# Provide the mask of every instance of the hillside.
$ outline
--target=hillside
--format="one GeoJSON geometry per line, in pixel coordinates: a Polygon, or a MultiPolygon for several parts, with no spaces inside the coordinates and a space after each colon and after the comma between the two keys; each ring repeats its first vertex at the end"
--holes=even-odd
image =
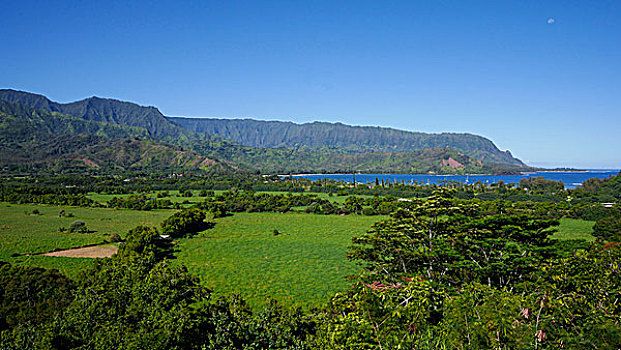
{"type": "Polygon", "coordinates": [[[203,170],[208,171],[217,171],[230,170],[231,166],[225,163],[202,156],[192,151],[186,151],[177,147],[150,141],[131,138],[113,140],[96,136],[82,135],[50,135],[43,140],[36,143],[26,143],[20,144],[16,147],[0,146],[0,168],[10,171],[52,170],[57,171],[77,170],[77,171],[89,169],[104,172],[129,170],[174,172],[203,170]]]}
{"type": "Polygon", "coordinates": [[[0,165],[15,164],[18,158],[36,167],[59,163],[57,151],[47,149],[62,147],[62,153],[77,159],[85,158],[112,168],[154,168],[169,169],[180,167],[184,169],[207,168],[211,160],[241,170],[265,173],[331,172],[442,173],[505,173],[524,169],[524,165],[508,153],[499,151],[490,140],[479,136],[464,134],[443,134],[433,135],[374,127],[354,127],[341,124],[317,123],[299,125],[292,123],[239,120],[221,121],[217,130],[203,130],[211,119],[166,118],[154,107],[144,107],[132,103],[95,97],[72,103],[62,104],[51,101],[44,96],[13,90],[0,90],[0,128],[3,144],[0,165]],[[127,144],[117,141],[132,138],[132,152],[125,151],[127,144]],[[152,152],[154,146],[167,152],[152,152]],[[133,155],[126,160],[118,155],[133,155]],[[459,149],[467,149],[473,156],[459,149]],[[254,144],[241,145],[237,142],[254,144]],[[209,160],[205,162],[197,157],[209,160]]]}
{"type": "Polygon", "coordinates": [[[133,103],[95,97],[88,98],[80,101],[64,104],[51,101],[44,96],[15,90],[4,89],[0,91],[0,100],[14,103],[26,106],[36,110],[40,110],[73,116],[83,120],[109,123],[143,128],[147,133],[148,137],[155,140],[164,140],[181,142],[196,138],[192,133],[168,121],[157,108],[141,106],[133,103]]]}
{"type": "Polygon", "coordinates": [[[149,132],[143,128],[86,120],[53,112],[38,110],[14,103],[0,101],[0,167],[10,170],[21,169],[72,169],[89,168],[127,170],[208,170],[228,169],[229,165],[200,155],[193,151],[185,150],[181,147],[144,139],[149,132]]]}
{"type": "Polygon", "coordinates": [[[356,126],[351,126],[339,123],[316,122],[304,124],[297,124],[289,122],[269,121],[263,121],[248,119],[174,118],[167,119],[189,130],[201,133],[217,134],[223,137],[247,146],[266,148],[270,147],[323,149],[333,152],[359,153],[370,152],[390,153],[397,152],[412,152],[432,148],[449,148],[484,162],[518,167],[525,166],[521,161],[513,157],[509,151],[502,152],[488,139],[477,135],[452,133],[430,134],[406,131],[380,127],[356,126]]]}

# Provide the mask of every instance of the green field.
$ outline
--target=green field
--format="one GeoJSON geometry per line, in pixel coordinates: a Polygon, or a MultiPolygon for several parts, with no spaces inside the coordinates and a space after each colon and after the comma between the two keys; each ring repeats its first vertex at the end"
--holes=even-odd
{"type": "MultiPolygon", "coordinates": [[[[337,215],[328,216],[297,213],[237,213],[232,216],[216,219],[214,228],[192,237],[176,241],[176,258],[174,262],[186,265],[191,273],[201,278],[203,284],[213,289],[217,295],[232,293],[240,293],[254,306],[260,305],[269,295],[286,304],[298,304],[306,306],[316,306],[327,300],[334,292],[346,288],[348,283],[343,277],[357,273],[357,267],[344,257],[353,235],[363,233],[369,229],[373,223],[384,218],[379,216],[337,215]],[[280,231],[279,235],[273,235],[274,228],[280,231]]],[[[24,256],[33,254],[103,242],[113,233],[124,235],[130,229],[141,224],[159,227],[160,223],[175,211],[171,210],[137,211],[100,208],[59,207],[42,205],[20,205],[0,203],[0,260],[48,268],[56,268],[71,277],[75,277],[85,268],[91,265],[94,259],[38,256],[24,256]],[[65,233],[58,231],[58,227],[68,227],[74,220],[84,220],[92,233],[65,233]],[[58,217],[61,209],[75,217],[58,217]],[[31,214],[35,209],[39,211],[38,215],[31,214]]],[[[561,219],[558,233],[552,237],[559,239],[581,239],[594,240],[590,234],[594,222],[570,219],[561,219]]]]}
{"type": "Polygon", "coordinates": [[[66,258],[39,256],[24,256],[28,254],[36,254],[86,245],[100,243],[109,238],[111,234],[117,233],[122,236],[133,227],[142,224],[156,226],[175,211],[171,210],[159,210],[151,212],[98,208],[64,207],[41,205],[23,205],[0,203],[0,260],[50,268],[57,268],[64,273],[70,276],[75,276],[79,271],[92,263],[92,259],[66,258]],[[59,227],[68,228],[72,222],[78,220],[84,221],[91,232],[87,233],[68,233],[59,231],[59,227]],[[59,213],[62,209],[67,214],[71,213],[75,217],[60,217],[59,213]],[[35,210],[39,210],[38,216],[31,213],[35,210]]]}
{"type": "Polygon", "coordinates": [[[593,226],[596,222],[592,221],[580,220],[576,219],[564,218],[560,220],[560,224],[558,228],[558,232],[551,237],[559,240],[576,239],[583,239],[588,241],[592,241],[596,238],[591,235],[593,226]]]}
{"type": "Polygon", "coordinates": [[[330,216],[288,213],[238,213],[233,216],[217,219],[215,227],[193,238],[178,241],[177,261],[187,266],[190,272],[200,277],[204,284],[220,293],[240,292],[252,305],[260,304],[269,295],[284,303],[295,303],[307,306],[317,306],[328,299],[334,292],[346,288],[348,283],[343,277],[357,272],[356,266],[344,257],[353,235],[363,233],[383,217],[347,216],[330,216]],[[274,229],[280,231],[279,235],[272,234],[274,229]]]}

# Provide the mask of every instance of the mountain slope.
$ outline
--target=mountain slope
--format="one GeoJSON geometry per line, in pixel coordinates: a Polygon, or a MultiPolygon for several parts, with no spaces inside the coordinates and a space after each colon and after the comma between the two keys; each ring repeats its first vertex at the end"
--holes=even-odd
{"type": "Polygon", "coordinates": [[[184,149],[180,147],[143,139],[149,133],[145,129],[136,127],[86,120],[53,112],[38,110],[10,102],[0,101],[0,167],[7,169],[64,169],[93,167],[102,169],[167,171],[172,170],[219,170],[230,169],[229,165],[184,149]]]}
{"type": "Polygon", "coordinates": [[[22,141],[25,139],[36,139],[37,135],[42,134],[66,135],[69,134],[82,134],[98,136],[110,138],[124,138],[132,136],[143,138],[149,135],[148,130],[138,127],[86,120],[72,116],[44,110],[38,110],[19,104],[0,100],[0,129],[4,142],[22,141]]]}
{"type": "Polygon", "coordinates": [[[76,117],[84,120],[139,127],[147,131],[149,138],[156,140],[173,140],[177,142],[188,141],[196,136],[184,129],[168,121],[157,108],[140,106],[133,103],[95,97],[88,98],[83,100],[65,104],[58,103],[51,101],[44,96],[15,90],[5,89],[0,91],[0,100],[27,106],[33,109],[59,113],[76,117]]]}
{"type": "Polygon", "coordinates": [[[199,155],[195,152],[152,141],[130,138],[113,140],[95,136],[85,135],[50,135],[41,142],[21,144],[17,147],[8,147],[0,144],[0,167],[10,171],[23,170],[55,170],[60,171],[86,169],[96,169],[100,171],[137,170],[143,171],[166,172],[194,171],[199,170],[219,171],[232,169],[231,165],[199,155]]]}
{"type": "Polygon", "coordinates": [[[0,101],[0,166],[6,169],[64,169],[95,168],[103,170],[138,170],[171,171],[209,169],[229,170],[233,168],[231,162],[237,164],[243,169],[266,173],[337,172],[354,171],[358,172],[415,173],[428,172],[447,173],[484,172],[490,170],[479,162],[449,149],[431,149],[409,153],[362,153],[344,154],[241,146],[225,141],[195,141],[193,150],[146,139],[138,139],[149,134],[143,128],[86,120],[58,113],[34,109],[14,103],[0,101]],[[228,162],[215,160],[225,158],[228,162]]]}
{"type": "MultiPolygon", "coordinates": [[[[3,134],[3,157],[12,157],[11,149],[23,155],[23,150],[37,151],[36,144],[40,142],[43,148],[61,145],[64,153],[79,155],[99,143],[123,149],[124,145],[113,140],[133,138],[157,142],[148,147],[159,145],[172,151],[191,152],[206,158],[224,160],[224,164],[235,164],[238,168],[262,173],[337,172],[448,173],[504,173],[524,169],[524,165],[508,153],[499,151],[490,140],[479,136],[464,134],[424,134],[377,127],[354,127],[341,124],[320,123],[302,124],[245,120],[226,120],[166,118],[155,107],[143,107],[132,103],[94,97],[73,103],[61,104],[49,100],[45,96],[12,90],[0,90],[0,130],[3,134]],[[66,135],[89,135],[99,137],[87,145],[80,145],[86,139],[66,135]],[[258,146],[245,146],[229,140],[228,137],[258,146]],[[51,144],[45,142],[47,138],[58,139],[51,144]],[[213,120],[212,129],[206,129],[213,120]]],[[[115,158],[115,152],[99,153],[101,163],[120,164],[121,159],[115,158]]],[[[168,168],[157,159],[151,158],[146,163],[168,168]]],[[[161,158],[173,162],[169,152],[161,158]]],[[[132,164],[144,163],[134,156],[132,164]]],[[[147,149],[146,144],[131,149],[147,149]]],[[[152,152],[142,153],[147,159],[152,152]]],[[[131,164],[118,165],[125,168],[131,164]]],[[[55,151],[47,155],[52,157],[55,151]]]]}
{"type": "Polygon", "coordinates": [[[351,126],[338,123],[315,122],[304,124],[297,124],[289,122],[269,121],[262,121],[247,119],[177,118],[167,118],[188,130],[203,133],[217,134],[227,139],[235,141],[247,146],[260,147],[283,147],[290,148],[307,147],[317,149],[339,150],[351,153],[362,152],[411,152],[431,148],[449,148],[485,162],[520,167],[525,165],[508,152],[502,152],[488,139],[477,135],[452,133],[432,134],[405,131],[380,127],[373,127],[351,126]]]}

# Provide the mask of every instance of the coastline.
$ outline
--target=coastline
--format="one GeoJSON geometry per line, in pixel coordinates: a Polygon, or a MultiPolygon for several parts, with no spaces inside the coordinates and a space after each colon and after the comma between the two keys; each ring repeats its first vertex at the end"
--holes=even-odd
{"type": "Polygon", "coordinates": [[[390,175],[405,175],[428,176],[508,176],[525,175],[541,173],[613,173],[617,173],[621,170],[613,169],[592,170],[586,169],[579,169],[577,170],[549,170],[527,171],[511,173],[480,173],[446,174],[413,173],[363,173],[359,172],[351,173],[310,173],[288,174],[276,174],[280,177],[287,177],[322,176],[347,175],[383,175],[381,176],[390,175]]]}

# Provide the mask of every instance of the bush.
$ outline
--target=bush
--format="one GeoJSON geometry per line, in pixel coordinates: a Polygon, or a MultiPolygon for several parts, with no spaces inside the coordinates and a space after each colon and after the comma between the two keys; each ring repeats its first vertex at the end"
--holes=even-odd
{"type": "Polygon", "coordinates": [[[76,233],[74,232],[80,233],[84,233],[88,232],[88,230],[85,222],[80,220],[75,220],[77,221],[72,222],[69,227],[69,232],[72,233],[76,233]]]}
{"type": "Polygon", "coordinates": [[[179,237],[191,233],[195,233],[203,230],[207,228],[207,223],[204,221],[206,217],[205,211],[195,208],[191,208],[180,211],[165,220],[161,225],[163,234],[170,235],[173,237],[179,237]]]}
{"type": "Polygon", "coordinates": [[[617,242],[621,241],[621,218],[619,217],[610,216],[602,219],[598,220],[593,227],[593,231],[592,235],[603,239],[609,241],[617,242]]]}
{"type": "Polygon", "coordinates": [[[110,241],[113,242],[120,242],[122,240],[120,235],[117,233],[115,233],[110,236],[110,241]]]}
{"type": "Polygon", "coordinates": [[[376,214],[373,208],[368,207],[364,207],[362,210],[362,214],[368,216],[374,215],[376,214]]]}

